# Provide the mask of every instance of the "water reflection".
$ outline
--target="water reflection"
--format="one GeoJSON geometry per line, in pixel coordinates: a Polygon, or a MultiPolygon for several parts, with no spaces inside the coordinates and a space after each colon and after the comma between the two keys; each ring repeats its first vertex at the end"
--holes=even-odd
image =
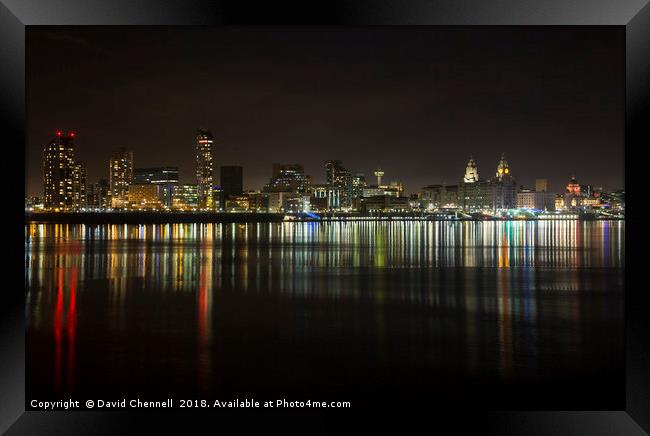
{"type": "MultiPolygon", "coordinates": [[[[371,350],[369,360],[378,367],[424,365],[434,369],[453,367],[470,375],[493,373],[504,379],[546,371],[548,365],[577,369],[588,359],[593,347],[608,347],[586,330],[586,322],[617,329],[621,328],[624,255],[624,222],[543,221],[539,222],[394,222],[317,223],[94,225],[28,224],[25,228],[25,246],[28,332],[28,346],[40,360],[32,365],[53,370],[52,389],[55,393],[75,391],[75,370],[81,361],[96,364],[92,342],[102,338],[101,346],[114,350],[105,363],[118,373],[128,373],[133,365],[147,366],[155,359],[158,365],[195,375],[191,384],[204,393],[227,382],[229,360],[242,348],[256,356],[269,346],[304,347],[303,355],[318,354],[319,335],[327,334],[371,350]],[[544,334],[561,331],[550,352],[544,334]],[[405,310],[418,310],[405,319],[401,314],[405,310]],[[298,300],[321,305],[296,306],[298,300]],[[275,313],[265,305],[279,305],[275,313]]],[[[346,360],[346,349],[340,349],[338,359],[346,360]]]]}

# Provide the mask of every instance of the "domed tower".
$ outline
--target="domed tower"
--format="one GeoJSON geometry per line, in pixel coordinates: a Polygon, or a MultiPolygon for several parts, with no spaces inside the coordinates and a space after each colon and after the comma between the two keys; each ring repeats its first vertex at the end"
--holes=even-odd
{"type": "Polygon", "coordinates": [[[578,196],[580,195],[580,186],[575,176],[572,176],[566,188],[566,192],[571,195],[578,196]]]}
{"type": "Polygon", "coordinates": [[[504,156],[504,154],[502,154],[501,158],[497,167],[496,178],[499,182],[505,179],[509,179],[511,176],[509,166],[507,161],[504,156]]]}
{"type": "Polygon", "coordinates": [[[463,180],[466,183],[473,183],[478,182],[479,178],[478,172],[476,164],[471,156],[470,155],[470,159],[466,167],[466,171],[463,180]]]}

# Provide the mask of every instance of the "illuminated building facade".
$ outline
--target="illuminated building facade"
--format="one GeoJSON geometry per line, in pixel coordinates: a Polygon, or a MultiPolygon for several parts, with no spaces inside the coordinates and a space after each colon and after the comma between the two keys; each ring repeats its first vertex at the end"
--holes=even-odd
{"type": "Polygon", "coordinates": [[[501,210],[516,208],[516,183],[512,175],[507,161],[504,155],[502,155],[497,167],[496,175],[492,182],[493,192],[493,210],[501,210]]]}
{"type": "Polygon", "coordinates": [[[133,152],[120,147],[113,155],[110,161],[110,187],[111,207],[116,208],[128,207],[128,190],[133,178],[133,152]]]}
{"type": "Polygon", "coordinates": [[[93,208],[98,208],[102,209],[110,206],[108,201],[109,197],[109,191],[110,189],[108,180],[102,179],[95,183],[88,184],[86,190],[86,198],[87,206],[93,208]]]}
{"type": "Polygon", "coordinates": [[[351,207],[353,196],[353,177],[349,170],[343,166],[341,160],[325,160],[326,184],[338,190],[340,195],[340,199],[339,201],[340,207],[351,207]]]}
{"type": "Polygon", "coordinates": [[[199,129],[196,136],[196,159],[197,167],[196,169],[197,183],[198,207],[204,209],[210,209],[214,208],[213,199],[213,137],[210,131],[205,129],[199,129]]]}
{"type": "Polygon", "coordinates": [[[138,185],[151,184],[156,185],[160,201],[164,205],[168,207],[172,206],[172,197],[174,189],[179,184],[179,168],[177,167],[167,166],[169,167],[136,168],[133,172],[133,184],[140,184],[138,185]]]}
{"type": "Polygon", "coordinates": [[[365,175],[361,173],[356,173],[352,175],[352,200],[359,198],[363,196],[363,190],[367,185],[365,175]]]}
{"type": "Polygon", "coordinates": [[[157,209],[162,207],[162,202],[160,196],[160,186],[152,183],[142,184],[137,184],[133,183],[129,187],[128,197],[130,206],[133,208],[148,209],[157,209]]]}
{"type": "Polygon", "coordinates": [[[361,212],[366,213],[395,212],[407,212],[411,210],[410,202],[408,197],[399,197],[384,195],[369,197],[360,199],[359,204],[359,208],[361,212]]]}
{"type": "Polygon", "coordinates": [[[78,209],[86,207],[87,203],[87,192],[86,175],[87,175],[85,162],[81,161],[76,161],[74,166],[73,175],[73,208],[78,209]]]}
{"type": "Polygon", "coordinates": [[[327,184],[322,185],[312,185],[312,194],[310,200],[310,204],[311,210],[316,210],[323,211],[336,209],[340,209],[340,191],[338,187],[327,184]]]}
{"type": "Polygon", "coordinates": [[[472,157],[471,156],[468,162],[463,180],[464,183],[474,183],[479,181],[479,176],[477,166],[472,157]]]}
{"type": "Polygon", "coordinates": [[[551,211],[555,211],[555,200],[556,196],[554,193],[543,191],[522,190],[516,194],[516,207],[518,208],[533,209],[551,211]]]}
{"type": "Polygon", "coordinates": [[[289,192],[304,195],[309,195],[310,191],[311,181],[309,176],[305,175],[303,166],[298,164],[281,164],[273,163],[272,177],[269,183],[264,188],[264,192],[289,192]]]}
{"type": "Polygon", "coordinates": [[[172,206],[174,209],[185,210],[192,210],[198,208],[199,205],[198,188],[197,184],[181,184],[177,186],[172,195],[172,206]]]}
{"type": "Polygon", "coordinates": [[[578,208],[582,206],[582,192],[581,187],[574,174],[567,184],[564,196],[564,201],[562,207],[566,210],[570,210],[578,208]]]}
{"type": "Polygon", "coordinates": [[[231,195],[226,198],[225,203],[225,210],[228,212],[246,212],[250,210],[250,199],[248,195],[241,195],[231,195]]]}
{"type": "Polygon", "coordinates": [[[43,154],[44,200],[44,207],[50,209],[68,210],[74,207],[74,174],[75,170],[74,151],[74,133],[72,132],[65,136],[61,131],[57,131],[54,138],[45,146],[43,154]]]}

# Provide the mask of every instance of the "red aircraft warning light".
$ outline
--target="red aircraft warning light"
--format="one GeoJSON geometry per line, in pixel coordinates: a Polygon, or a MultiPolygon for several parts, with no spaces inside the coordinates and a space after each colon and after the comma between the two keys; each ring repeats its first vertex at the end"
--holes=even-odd
{"type": "Polygon", "coordinates": [[[62,134],[62,132],[61,131],[57,131],[56,134],[57,136],[61,136],[62,134]]]}
{"type": "Polygon", "coordinates": [[[74,132],[70,132],[70,137],[74,137],[75,135],[75,133],[74,132]]]}

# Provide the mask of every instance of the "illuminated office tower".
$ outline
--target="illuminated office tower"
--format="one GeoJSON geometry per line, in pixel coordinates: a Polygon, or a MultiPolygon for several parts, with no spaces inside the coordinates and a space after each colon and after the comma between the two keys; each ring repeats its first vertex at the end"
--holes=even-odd
{"type": "Polygon", "coordinates": [[[172,205],[173,192],[175,188],[179,183],[179,168],[170,166],[166,167],[138,168],[133,169],[133,179],[132,183],[140,185],[152,184],[157,186],[160,200],[164,206],[171,207],[172,205]]]}
{"type": "Polygon", "coordinates": [[[132,182],[133,174],[133,152],[120,147],[113,155],[110,161],[110,186],[111,206],[114,208],[122,208],[128,206],[128,190],[129,186],[132,182]]]}
{"type": "Polygon", "coordinates": [[[77,161],[74,166],[73,173],[73,207],[77,209],[81,208],[86,207],[87,203],[86,182],[86,166],[84,161],[77,161]]]}
{"type": "Polygon", "coordinates": [[[352,175],[352,199],[361,198],[363,195],[363,190],[367,185],[365,175],[361,173],[356,173],[352,175]]]}
{"type": "Polygon", "coordinates": [[[311,187],[311,176],[305,175],[303,166],[299,164],[284,164],[274,163],[272,167],[272,176],[270,181],[265,186],[263,192],[290,192],[302,195],[308,195],[311,187]]]}
{"type": "Polygon", "coordinates": [[[196,138],[196,157],[197,167],[196,171],[197,179],[197,184],[198,206],[202,209],[213,209],[213,156],[212,154],[213,140],[212,134],[209,130],[199,129],[196,138]]]}
{"type": "Polygon", "coordinates": [[[75,164],[74,159],[74,133],[70,132],[68,135],[64,135],[61,131],[57,131],[54,138],[45,146],[43,156],[44,188],[44,206],[48,208],[64,210],[71,209],[74,205],[74,193],[73,189],[75,164]]]}
{"type": "Polygon", "coordinates": [[[348,169],[342,166],[342,160],[327,160],[325,163],[326,177],[327,185],[338,189],[340,196],[340,206],[344,207],[348,207],[352,204],[353,192],[353,180],[352,175],[348,169]]]}

